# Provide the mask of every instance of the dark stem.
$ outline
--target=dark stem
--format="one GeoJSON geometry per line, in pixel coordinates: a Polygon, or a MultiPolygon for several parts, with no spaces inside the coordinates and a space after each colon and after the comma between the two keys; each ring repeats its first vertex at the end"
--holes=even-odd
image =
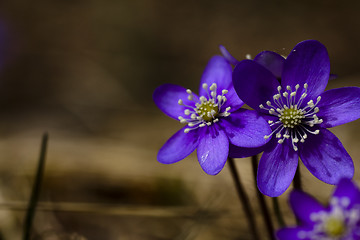
{"type": "MultiPolygon", "coordinates": [[[[300,190],[302,191],[301,177],[300,170],[300,165],[299,165],[298,164],[296,171],[293,181],[293,185],[294,189],[300,190]]],[[[299,226],[300,222],[300,218],[299,220],[296,216],[296,222],[299,226]]],[[[300,161],[299,163],[300,164],[300,161]]]]}
{"type": "Polygon", "coordinates": [[[32,190],[31,195],[24,222],[23,236],[23,240],[29,240],[31,232],[33,220],[34,219],[35,211],[39,196],[40,192],[43,175],[45,163],[45,159],[46,151],[47,147],[48,135],[49,134],[45,133],[42,138],[42,142],[41,147],[37,170],[32,190]]]}
{"type": "Polygon", "coordinates": [[[268,208],[266,204],[264,195],[258,190],[257,183],[257,172],[258,164],[257,155],[255,155],[251,157],[252,167],[256,191],[260,206],[262,213],[263,219],[265,223],[269,237],[269,239],[274,240],[275,240],[274,230],[270,215],[268,208]]]}
{"type": "Polygon", "coordinates": [[[300,166],[298,165],[293,181],[293,187],[298,190],[302,190],[301,177],[300,170],[300,166]]]}
{"type": "Polygon", "coordinates": [[[272,198],[273,207],[275,214],[277,220],[280,227],[285,227],[285,222],[281,213],[280,207],[277,196],[272,198]]]}
{"type": "Polygon", "coordinates": [[[228,162],[233,180],[234,180],[235,186],[243,209],[246,215],[248,222],[249,227],[253,236],[253,240],[259,240],[256,224],[253,212],[247,195],[241,182],[240,181],[239,175],[236,168],[235,163],[233,158],[228,158],[228,162]]]}

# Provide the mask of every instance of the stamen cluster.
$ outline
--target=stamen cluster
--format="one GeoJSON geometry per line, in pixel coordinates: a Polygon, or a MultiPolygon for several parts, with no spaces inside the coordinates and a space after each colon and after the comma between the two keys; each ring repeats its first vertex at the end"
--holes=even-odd
{"type": "Polygon", "coordinates": [[[281,93],[282,87],[280,86],[277,87],[278,93],[273,96],[273,101],[267,101],[266,104],[269,107],[264,107],[264,105],[258,105],[262,109],[267,110],[269,114],[278,118],[277,122],[270,120],[268,122],[273,130],[271,134],[263,137],[266,139],[275,134],[279,144],[283,143],[285,139],[291,138],[292,145],[294,150],[298,150],[296,143],[305,141],[308,133],[314,134],[318,134],[320,130],[311,131],[310,128],[317,124],[321,124],[323,120],[318,118],[316,114],[320,110],[316,106],[322,98],[319,96],[315,104],[312,99],[307,103],[305,107],[302,107],[303,101],[307,95],[308,84],[306,82],[303,86],[305,90],[299,98],[297,96],[297,92],[300,87],[299,83],[295,86],[295,90],[293,92],[290,86],[287,86],[285,91],[281,93]]]}
{"type": "Polygon", "coordinates": [[[202,88],[206,90],[208,97],[202,96],[198,99],[201,101],[196,101],[192,92],[189,88],[186,90],[188,94],[188,100],[195,101],[195,107],[185,105],[182,99],[178,99],[178,104],[187,107],[184,111],[185,116],[186,114],[190,118],[185,118],[181,116],[178,117],[181,123],[186,123],[189,127],[184,130],[185,133],[198,128],[208,126],[219,121],[219,117],[226,117],[230,115],[229,111],[232,107],[227,107],[222,113],[221,108],[227,100],[225,96],[228,92],[228,90],[224,89],[221,91],[222,95],[217,95],[217,84],[213,83],[209,88],[207,83],[202,84],[202,88]]]}

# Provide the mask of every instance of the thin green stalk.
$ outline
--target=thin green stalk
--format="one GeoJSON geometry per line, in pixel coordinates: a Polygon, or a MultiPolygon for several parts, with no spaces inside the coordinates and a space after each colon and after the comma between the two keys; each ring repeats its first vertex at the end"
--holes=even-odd
{"type": "Polygon", "coordinates": [[[252,234],[254,240],[259,240],[258,232],[257,230],[256,223],[252,209],[250,204],[249,199],[240,180],[239,175],[236,168],[235,163],[233,158],[228,158],[228,162],[230,169],[239,198],[243,209],[246,215],[249,227],[252,234]]]}
{"type": "Polygon", "coordinates": [[[40,193],[44,170],[45,164],[45,160],[48,138],[48,134],[44,132],[42,139],[40,154],[38,165],[34,182],[27,210],[24,221],[23,236],[23,240],[29,240],[30,238],[32,227],[34,217],[36,208],[40,193]]]}
{"type": "Polygon", "coordinates": [[[281,213],[280,206],[278,200],[278,198],[277,197],[273,197],[272,200],[274,212],[277,220],[280,227],[284,227],[286,226],[285,222],[281,213]]]}
{"type": "Polygon", "coordinates": [[[270,215],[268,208],[266,204],[264,195],[258,190],[257,183],[257,172],[258,164],[257,155],[255,155],[251,157],[252,167],[256,191],[260,206],[262,213],[263,219],[265,223],[266,228],[268,233],[269,239],[274,240],[275,240],[274,229],[270,215]]]}

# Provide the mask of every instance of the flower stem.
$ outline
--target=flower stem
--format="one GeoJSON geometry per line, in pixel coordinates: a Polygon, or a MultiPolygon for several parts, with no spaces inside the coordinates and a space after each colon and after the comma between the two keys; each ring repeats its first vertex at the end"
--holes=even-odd
{"type": "Polygon", "coordinates": [[[300,170],[300,166],[298,165],[294,178],[293,183],[293,187],[298,190],[302,190],[301,177],[300,170]]]}
{"type": "Polygon", "coordinates": [[[249,199],[240,180],[239,175],[235,166],[235,164],[234,159],[229,157],[228,159],[228,163],[230,168],[231,174],[233,178],[238,195],[242,206],[247,218],[249,227],[253,236],[253,240],[258,240],[260,239],[258,235],[255,219],[250,204],[249,199]]]}
{"type": "Polygon", "coordinates": [[[257,183],[257,172],[258,164],[257,155],[255,155],[251,157],[252,167],[256,191],[260,206],[262,213],[263,219],[265,223],[269,237],[269,239],[274,240],[275,240],[274,230],[270,215],[268,208],[266,204],[264,195],[258,190],[257,183]]]}
{"type": "Polygon", "coordinates": [[[275,214],[277,220],[280,227],[286,227],[285,222],[281,213],[279,202],[278,203],[278,199],[277,197],[273,197],[272,199],[273,207],[275,214]]]}
{"type": "MultiPolygon", "coordinates": [[[[301,177],[300,170],[300,165],[298,165],[296,171],[293,181],[293,185],[294,189],[300,190],[302,191],[301,177]]],[[[299,218],[297,216],[296,218],[296,223],[299,225],[301,222],[299,218]]]]}
{"type": "Polygon", "coordinates": [[[34,219],[35,211],[39,196],[40,192],[41,184],[43,176],[44,169],[45,163],[46,150],[47,148],[48,134],[44,132],[42,139],[39,161],[38,162],[38,166],[30,198],[26,214],[24,221],[23,238],[23,240],[29,240],[31,232],[33,220],[34,219]]]}

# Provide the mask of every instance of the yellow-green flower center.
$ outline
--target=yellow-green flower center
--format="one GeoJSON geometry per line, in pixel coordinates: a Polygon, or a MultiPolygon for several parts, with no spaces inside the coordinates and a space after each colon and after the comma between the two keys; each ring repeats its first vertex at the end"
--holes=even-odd
{"type": "Polygon", "coordinates": [[[280,118],[280,120],[285,128],[293,128],[301,123],[301,119],[304,118],[304,114],[303,114],[302,110],[297,109],[292,106],[289,108],[285,108],[282,112],[280,118]]]}
{"type": "Polygon", "coordinates": [[[272,101],[267,101],[265,107],[262,103],[258,106],[262,111],[266,111],[272,118],[268,120],[268,122],[272,130],[271,134],[263,136],[267,139],[274,135],[278,138],[278,143],[282,144],[285,140],[290,139],[294,151],[298,151],[297,142],[304,143],[308,133],[316,135],[321,131],[318,129],[311,130],[316,124],[320,124],[324,121],[318,118],[317,113],[321,110],[317,106],[322,96],[318,96],[315,104],[313,100],[311,100],[306,103],[302,102],[307,98],[307,92],[308,84],[304,83],[302,91],[303,93],[299,96],[298,90],[300,87],[299,83],[296,85],[294,91],[291,86],[286,86],[286,88],[283,92],[281,86],[277,87],[278,94],[273,95],[272,101]]]}
{"type": "Polygon", "coordinates": [[[218,114],[219,113],[219,109],[218,104],[215,104],[213,100],[213,99],[203,102],[197,107],[196,112],[204,121],[209,122],[213,120],[218,114]]]}
{"type": "Polygon", "coordinates": [[[334,237],[338,237],[344,234],[346,227],[344,221],[340,219],[333,217],[330,218],[325,221],[324,226],[325,233],[329,236],[334,237]]]}
{"type": "Polygon", "coordinates": [[[228,100],[225,96],[229,91],[226,89],[221,90],[221,96],[218,92],[216,83],[214,83],[209,87],[207,83],[203,83],[202,87],[206,92],[205,96],[201,96],[198,100],[195,100],[195,97],[190,89],[185,90],[188,94],[187,99],[195,102],[195,107],[190,105],[186,105],[182,99],[178,99],[178,104],[185,107],[184,114],[189,117],[178,116],[181,123],[186,123],[189,127],[184,129],[184,132],[187,133],[192,130],[196,129],[200,127],[210,126],[215,123],[219,122],[219,118],[228,117],[230,113],[231,106],[224,107],[224,103],[228,100]]]}

